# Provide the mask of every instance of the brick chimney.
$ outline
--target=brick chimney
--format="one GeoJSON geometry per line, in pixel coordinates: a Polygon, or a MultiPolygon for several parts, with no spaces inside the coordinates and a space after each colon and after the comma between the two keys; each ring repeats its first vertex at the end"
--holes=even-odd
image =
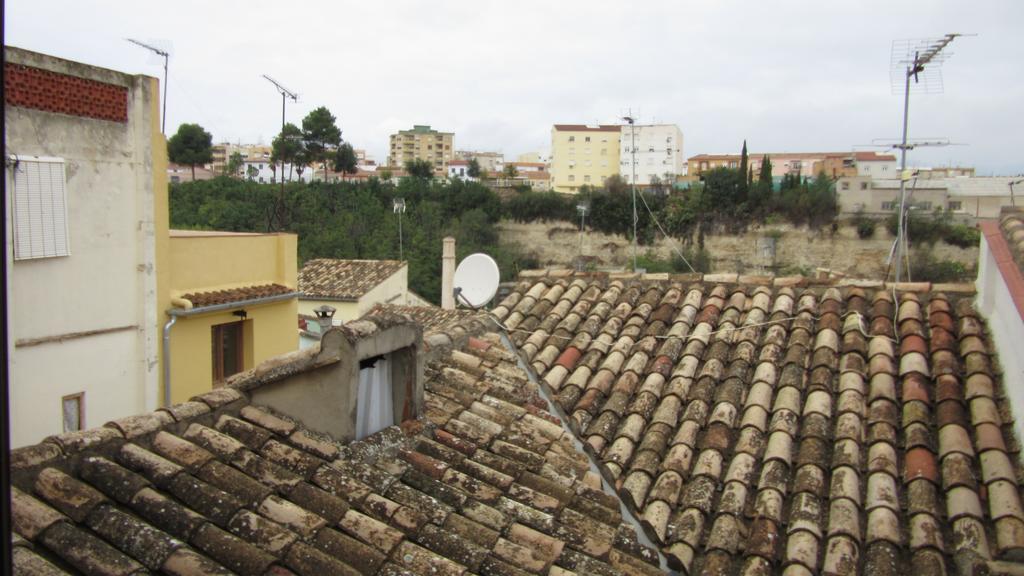
{"type": "Polygon", "coordinates": [[[454,286],[455,260],[455,239],[451,236],[443,238],[442,267],[441,305],[442,309],[450,310],[455,309],[454,286]]]}

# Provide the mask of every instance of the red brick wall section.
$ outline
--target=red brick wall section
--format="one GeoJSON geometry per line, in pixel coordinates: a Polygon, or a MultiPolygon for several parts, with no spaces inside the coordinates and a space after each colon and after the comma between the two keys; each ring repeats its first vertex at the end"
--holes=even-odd
{"type": "Polygon", "coordinates": [[[90,118],[126,123],[128,107],[128,88],[12,63],[4,63],[4,102],[9,105],[90,118]]]}

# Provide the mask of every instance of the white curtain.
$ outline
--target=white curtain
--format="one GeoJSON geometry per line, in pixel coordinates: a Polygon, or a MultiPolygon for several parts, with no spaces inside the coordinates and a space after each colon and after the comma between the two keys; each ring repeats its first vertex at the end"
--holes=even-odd
{"type": "Polygon", "coordinates": [[[382,358],[376,362],[374,366],[360,369],[359,378],[356,423],[356,439],[361,439],[394,424],[392,386],[390,361],[382,358]]]}

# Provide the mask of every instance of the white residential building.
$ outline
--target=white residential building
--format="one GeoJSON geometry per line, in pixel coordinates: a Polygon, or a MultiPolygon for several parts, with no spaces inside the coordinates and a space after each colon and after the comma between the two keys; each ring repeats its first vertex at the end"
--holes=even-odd
{"type": "Polygon", "coordinates": [[[621,131],[619,162],[619,172],[627,183],[633,183],[633,162],[635,150],[635,165],[636,183],[642,185],[651,184],[653,176],[663,181],[667,180],[674,181],[675,177],[684,174],[685,166],[683,151],[683,134],[676,124],[661,124],[659,125],[623,125],[621,131]]]}
{"type": "Polygon", "coordinates": [[[457,178],[472,181],[477,181],[477,179],[468,175],[469,165],[469,161],[465,160],[453,160],[448,163],[447,172],[448,179],[457,178]]]}
{"type": "MultiPolygon", "coordinates": [[[[244,160],[240,175],[244,178],[262,183],[280,182],[277,171],[281,171],[281,164],[273,163],[266,159],[244,160]]],[[[311,182],[316,168],[310,166],[304,167],[300,175],[299,170],[286,163],[283,170],[286,181],[295,182],[301,181],[307,183],[311,182]]]]}

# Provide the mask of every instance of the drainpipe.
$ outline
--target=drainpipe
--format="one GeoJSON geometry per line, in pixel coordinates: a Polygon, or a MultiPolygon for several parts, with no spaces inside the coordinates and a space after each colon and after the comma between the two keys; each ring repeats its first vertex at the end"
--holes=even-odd
{"type": "Polygon", "coordinates": [[[163,326],[163,364],[164,368],[163,372],[164,378],[164,407],[171,407],[171,358],[170,335],[172,326],[176,323],[177,315],[171,315],[169,321],[163,326]]]}
{"type": "Polygon", "coordinates": [[[454,284],[455,262],[455,239],[449,236],[443,239],[442,266],[441,308],[447,310],[455,310],[454,284]]]}

